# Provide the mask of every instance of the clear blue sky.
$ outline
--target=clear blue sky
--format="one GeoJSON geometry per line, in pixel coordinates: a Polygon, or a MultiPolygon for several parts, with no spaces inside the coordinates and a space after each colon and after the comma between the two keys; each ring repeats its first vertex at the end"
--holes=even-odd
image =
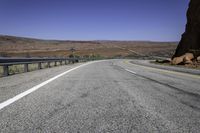
{"type": "Polygon", "coordinates": [[[178,41],[183,33],[186,22],[186,11],[188,6],[189,0],[0,0],[0,34],[7,35],[21,36],[46,39],[79,40],[141,40],[164,41],[178,41]]]}

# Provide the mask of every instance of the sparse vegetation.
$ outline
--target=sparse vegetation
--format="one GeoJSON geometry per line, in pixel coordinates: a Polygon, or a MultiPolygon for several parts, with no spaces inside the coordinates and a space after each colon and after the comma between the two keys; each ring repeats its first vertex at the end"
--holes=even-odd
{"type": "Polygon", "coordinates": [[[3,68],[4,67],[0,66],[0,75],[4,74],[3,73],[3,68]]]}
{"type": "Polygon", "coordinates": [[[0,52],[0,57],[8,57],[8,54],[5,52],[0,52]]]}
{"type": "Polygon", "coordinates": [[[4,51],[3,55],[5,56],[16,57],[69,57],[70,54],[72,54],[71,48],[75,48],[74,55],[81,56],[81,57],[86,56],[90,57],[94,55],[95,55],[95,58],[115,58],[122,57],[126,57],[130,55],[132,56],[133,54],[130,50],[135,51],[138,53],[150,55],[155,54],[153,55],[161,56],[164,54],[165,56],[170,57],[173,55],[173,50],[174,52],[177,45],[177,42],[160,42],[138,41],[67,41],[43,40],[24,38],[5,36],[0,36],[0,53],[4,51]]]}
{"type": "MultiPolygon", "coordinates": [[[[24,71],[24,65],[22,64],[18,65],[15,65],[9,66],[9,74],[11,75],[21,73],[25,72],[24,71]]],[[[29,73],[31,71],[38,70],[38,64],[29,64],[28,68],[29,66],[29,73]]],[[[3,74],[3,68],[4,67],[0,66],[0,78],[3,74]]],[[[42,65],[42,68],[46,68],[49,66],[47,65],[49,64],[45,63],[40,64],[42,65]]],[[[52,67],[54,67],[55,63],[53,62],[51,62],[50,65],[52,67]]],[[[61,64],[57,62],[57,66],[60,66],[61,64]]]]}

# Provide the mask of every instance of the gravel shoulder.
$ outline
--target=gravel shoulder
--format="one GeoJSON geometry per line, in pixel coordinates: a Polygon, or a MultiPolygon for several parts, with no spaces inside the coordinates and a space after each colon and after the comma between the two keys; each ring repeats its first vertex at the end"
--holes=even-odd
{"type": "Polygon", "coordinates": [[[198,75],[200,75],[200,70],[188,68],[175,66],[161,65],[153,63],[150,62],[153,60],[131,60],[130,62],[134,64],[136,64],[150,67],[162,69],[167,70],[179,72],[191,74],[198,75]]]}

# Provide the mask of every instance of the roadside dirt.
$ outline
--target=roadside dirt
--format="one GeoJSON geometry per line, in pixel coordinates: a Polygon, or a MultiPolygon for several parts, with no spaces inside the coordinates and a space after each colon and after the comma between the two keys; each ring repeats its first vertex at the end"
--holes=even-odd
{"type": "Polygon", "coordinates": [[[160,65],[162,65],[166,66],[164,65],[169,66],[173,66],[187,68],[196,69],[200,70],[200,62],[199,62],[195,60],[194,60],[192,64],[186,64],[172,65],[170,61],[163,61],[159,60],[161,61],[157,60],[155,61],[150,62],[153,63],[160,65]]]}

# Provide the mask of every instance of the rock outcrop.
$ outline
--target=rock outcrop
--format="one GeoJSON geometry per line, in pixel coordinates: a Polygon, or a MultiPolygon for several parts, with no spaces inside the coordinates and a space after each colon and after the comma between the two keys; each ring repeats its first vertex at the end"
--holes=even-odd
{"type": "MultiPolygon", "coordinates": [[[[195,60],[200,54],[200,0],[190,0],[189,8],[187,12],[187,22],[185,31],[182,36],[182,38],[179,44],[173,57],[172,58],[172,64],[182,63],[180,61],[184,62],[185,54],[188,53],[192,53],[195,60]],[[174,61],[178,59],[179,61],[174,61]]],[[[187,60],[190,58],[186,59],[187,60]]]]}
{"type": "Polygon", "coordinates": [[[193,53],[187,53],[179,57],[175,57],[172,61],[172,64],[176,65],[181,63],[186,64],[192,64],[192,59],[194,59],[194,57],[193,53]]]}

